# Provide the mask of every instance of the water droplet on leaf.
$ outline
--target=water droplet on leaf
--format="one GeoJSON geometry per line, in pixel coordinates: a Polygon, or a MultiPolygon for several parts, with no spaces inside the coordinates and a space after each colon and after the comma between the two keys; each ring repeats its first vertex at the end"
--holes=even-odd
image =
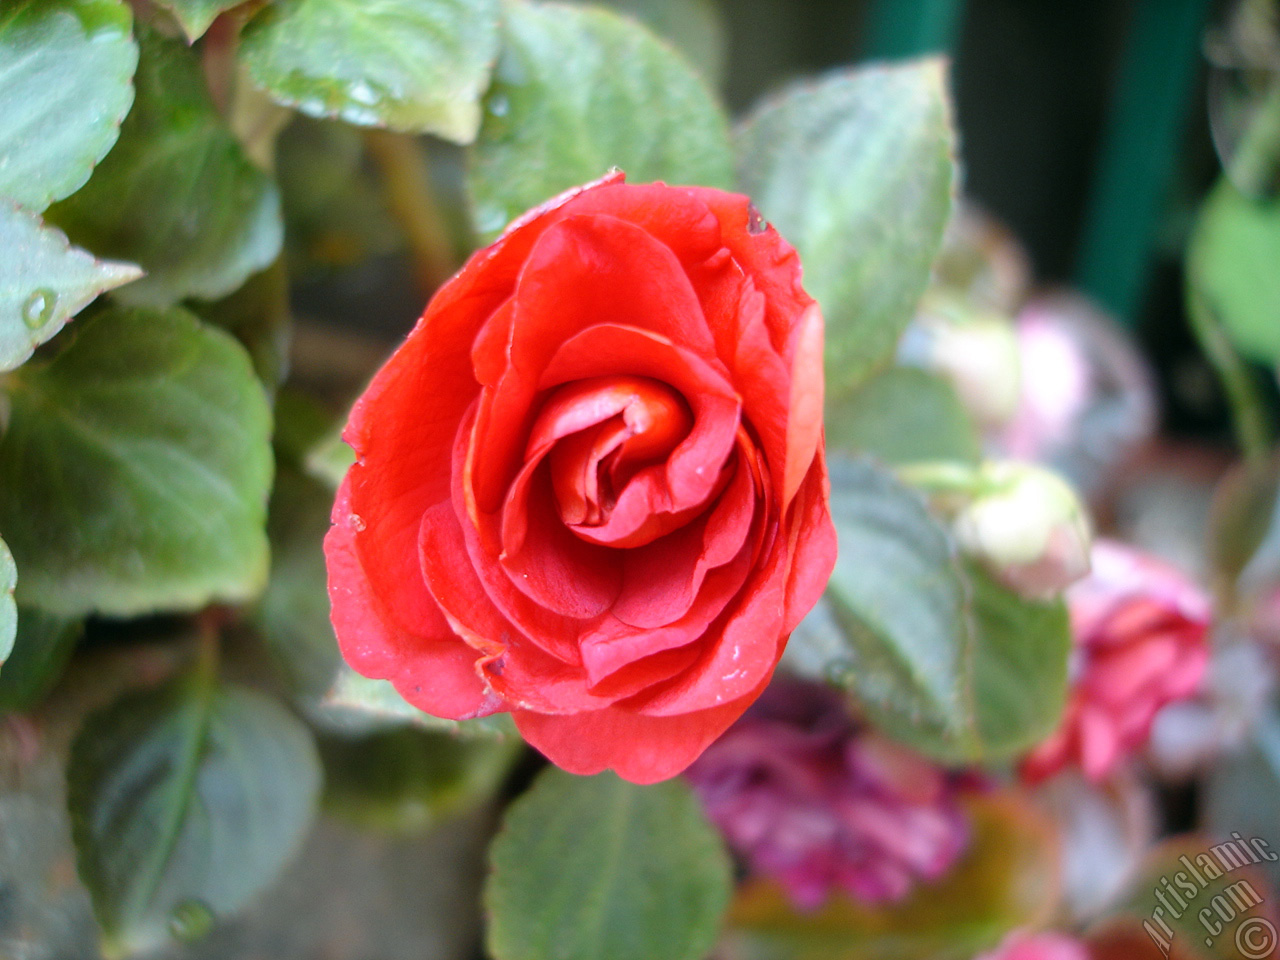
{"type": "Polygon", "coordinates": [[[203,901],[196,899],[187,899],[176,905],[169,916],[169,928],[174,937],[183,942],[190,943],[204,938],[213,928],[215,916],[213,910],[203,901]]]}
{"type": "Polygon", "coordinates": [[[53,290],[46,288],[39,288],[30,295],[25,302],[22,309],[23,320],[28,328],[35,330],[45,325],[52,317],[57,301],[57,295],[53,290]]]}
{"type": "Polygon", "coordinates": [[[366,81],[360,80],[353,84],[348,89],[348,94],[352,100],[359,104],[367,106],[374,106],[380,99],[378,95],[374,90],[366,81]]]}

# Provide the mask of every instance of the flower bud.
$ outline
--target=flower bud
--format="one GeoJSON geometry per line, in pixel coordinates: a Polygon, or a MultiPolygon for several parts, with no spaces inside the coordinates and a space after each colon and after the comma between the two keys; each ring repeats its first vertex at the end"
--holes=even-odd
{"type": "Polygon", "coordinates": [[[1090,527],[1083,507],[1072,488],[1054,472],[1036,465],[999,461],[983,465],[977,483],[980,492],[956,515],[953,530],[963,551],[983,561],[997,579],[1015,591],[1032,598],[1051,598],[1089,571],[1090,527]]]}
{"type": "Polygon", "coordinates": [[[1156,405],[1152,374],[1131,338],[1114,319],[1080,294],[1062,292],[1040,297],[1021,310],[1015,322],[1021,373],[1016,415],[988,435],[988,448],[1010,458],[1037,461],[1057,469],[1085,496],[1103,489],[1128,458],[1151,437],[1156,425],[1156,405]]]}
{"type": "Polygon", "coordinates": [[[1020,364],[1018,339],[1011,321],[1001,314],[974,308],[944,295],[934,294],[926,302],[903,342],[899,357],[903,362],[933,371],[950,380],[961,400],[979,426],[986,428],[998,427],[1009,421],[1016,413],[1020,394],[1020,364]]]}

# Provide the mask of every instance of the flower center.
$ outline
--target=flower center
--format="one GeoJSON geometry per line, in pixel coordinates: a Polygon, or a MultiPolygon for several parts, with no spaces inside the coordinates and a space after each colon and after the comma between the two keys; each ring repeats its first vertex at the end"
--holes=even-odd
{"type": "Polygon", "coordinates": [[[619,494],[633,476],[645,466],[663,461],[690,432],[693,421],[687,404],[677,392],[659,381],[643,377],[615,376],[578,381],[559,388],[549,398],[539,419],[553,418],[562,424],[582,427],[562,437],[551,451],[549,461],[553,487],[563,522],[577,526],[597,526],[606,522],[619,494]]]}

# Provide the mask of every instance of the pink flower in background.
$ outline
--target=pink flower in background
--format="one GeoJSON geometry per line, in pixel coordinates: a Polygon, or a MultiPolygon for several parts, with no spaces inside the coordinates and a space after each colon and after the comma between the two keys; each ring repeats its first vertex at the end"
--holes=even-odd
{"type": "Polygon", "coordinates": [[[1078,339],[1054,312],[1034,304],[1020,316],[1015,327],[1022,372],[1017,412],[1001,434],[1000,445],[1008,457],[1036,460],[1048,449],[1066,444],[1072,439],[1074,426],[1093,395],[1093,373],[1078,339]]]}
{"type": "Polygon", "coordinates": [[[1087,497],[1103,489],[1118,469],[1154,432],[1157,418],[1154,382],[1145,360],[1129,336],[1116,321],[1081,294],[1059,292],[1038,297],[1023,308],[1015,321],[1018,361],[1020,372],[1015,414],[989,437],[990,449],[1008,458],[1039,461],[1064,474],[1087,497]]]}
{"type": "Polygon", "coordinates": [[[1071,688],[1064,718],[1058,730],[1024,760],[1023,775],[1036,782],[1071,764],[1078,764],[1088,778],[1096,782],[1108,776],[1125,756],[1141,747],[1148,738],[1155,715],[1165,705],[1192,696],[1200,686],[1210,654],[1205,640],[1211,617],[1211,605],[1206,593],[1179,571],[1155,557],[1114,541],[1098,540],[1092,547],[1092,574],[1072,587],[1066,595],[1075,645],[1071,688]]]}
{"type": "Polygon", "coordinates": [[[1007,937],[995,951],[981,956],[976,960],[1089,960],[1089,951],[1084,944],[1074,939],[1055,933],[1032,934],[1016,932],[1007,937]]]}
{"type": "Polygon", "coordinates": [[[848,714],[838,694],[822,686],[778,678],[748,712],[703,754],[687,774],[710,817],[754,872],[779,880],[800,909],[816,909],[837,887],[866,904],[906,898],[918,882],[938,879],[956,862],[968,842],[968,824],[957,800],[955,779],[923,759],[860,728],[848,714]]]}

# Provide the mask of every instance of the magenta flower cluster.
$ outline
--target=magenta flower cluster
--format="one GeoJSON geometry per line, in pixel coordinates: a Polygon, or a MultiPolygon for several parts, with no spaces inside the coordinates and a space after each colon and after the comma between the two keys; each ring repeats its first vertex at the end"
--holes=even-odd
{"type": "Polygon", "coordinates": [[[780,881],[798,908],[817,909],[836,888],[864,903],[892,902],[906,897],[919,882],[939,879],[960,858],[968,839],[968,821],[957,799],[958,781],[925,760],[859,726],[850,716],[838,694],[824,686],[778,677],[746,715],[709,748],[686,774],[711,818],[752,872],[780,881]]]}

